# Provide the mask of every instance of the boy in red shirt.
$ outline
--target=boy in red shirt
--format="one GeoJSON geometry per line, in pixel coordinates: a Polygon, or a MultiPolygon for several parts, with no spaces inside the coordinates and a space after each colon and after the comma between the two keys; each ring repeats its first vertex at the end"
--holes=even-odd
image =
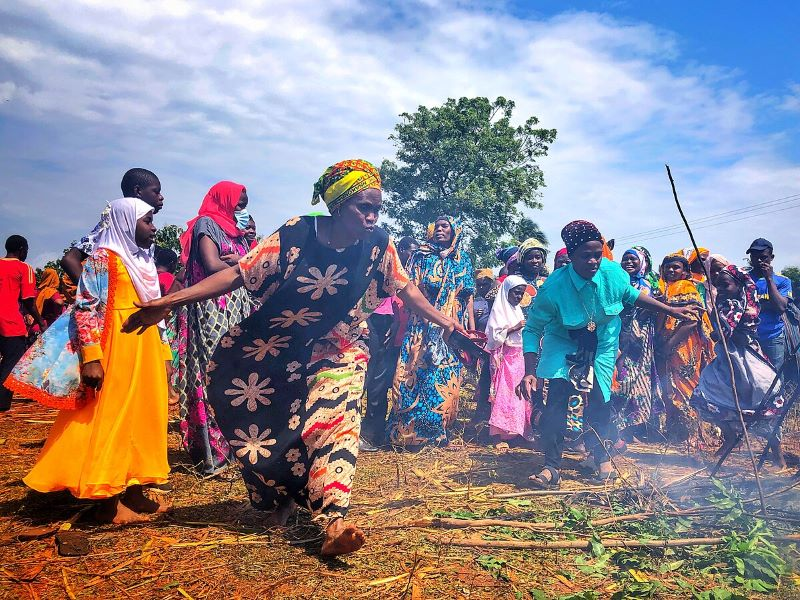
{"type": "Polygon", "coordinates": [[[35,299],[37,292],[35,275],[31,267],[24,262],[28,253],[28,242],[23,236],[13,235],[6,240],[5,247],[7,254],[5,258],[0,260],[0,411],[6,411],[11,407],[12,393],[2,385],[7,377],[26,350],[27,328],[20,307],[20,302],[39,325],[43,332],[46,327],[35,305],[35,299]]]}

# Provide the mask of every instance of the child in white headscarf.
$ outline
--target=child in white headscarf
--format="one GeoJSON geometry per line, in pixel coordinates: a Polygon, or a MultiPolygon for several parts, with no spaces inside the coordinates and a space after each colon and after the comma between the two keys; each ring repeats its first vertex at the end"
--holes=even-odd
{"type": "Polygon", "coordinates": [[[501,440],[509,440],[519,436],[529,440],[532,435],[530,421],[532,404],[516,395],[516,389],[525,374],[525,370],[521,331],[525,324],[521,302],[526,292],[527,282],[522,276],[510,275],[505,279],[494,303],[487,326],[486,333],[488,338],[487,347],[491,352],[491,384],[490,399],[491,405],[490,434],[499,436],[501,440]]]}
{"type": "Polygon", "coordinates": [[[80,280],[74,311],[62,317],[63,322],[50,328],[12,374],[16,385],[44,404],[62,408],[34,468],[23,480],[28,486],[44,493],[67,489],[77,498],[99,500],[97,519],[117,523],[128,523],[146,520],[147,514],[165,511],[167,506],[144,495],[143,485],[166,483],[169,469],[167,461],[167,375],[164,363],[172,357],[168,346],[164,344],[156,327],[134,335],[122,334],[122,323],[137,309],[134,304],[160,298],[157,270],[149,249],[155,241],[155,228],[152,223],[153,208],[138,198],[124,198],[111,202],[107,225],[99,235],[92,255],[88,258],[80,280]],[[59,336],[68,330],[75,332],[62,352],[51,356],[48,335],[59,336]]]}

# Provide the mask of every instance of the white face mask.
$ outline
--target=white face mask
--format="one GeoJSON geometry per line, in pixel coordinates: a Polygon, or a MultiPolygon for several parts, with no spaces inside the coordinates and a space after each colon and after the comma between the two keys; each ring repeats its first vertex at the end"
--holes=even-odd
{"type": "Polygon", "coordinates": [[[250,215],[246,208],[241,210],[234,212],[234,215],[238,229],[242,231],[246,230],[248,228],[250,220],[250,215]]]}

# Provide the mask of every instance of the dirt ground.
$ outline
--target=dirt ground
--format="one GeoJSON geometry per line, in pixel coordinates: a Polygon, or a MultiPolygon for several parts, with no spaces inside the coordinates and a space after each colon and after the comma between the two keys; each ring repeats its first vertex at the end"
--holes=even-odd
{"type": "MultiPolygon", "coordinates": [[[[725,525],[661,520],[661,530],[626,522],[590,527],[583,516],[596,520],[610,515],[687,509],[714,490],[704,473],[685,480],[710,455],[690,458],[674,449],[652,444],[634,444],[626,456],[615,459],[626,481],[616,484],[624,491],[585,486],[575,470],[574,454],[567,463],[561,495],[500,496],[528,491],[527,478],[541,463],[540,453],[520,448],[503,453],[488,445],[461,442],[448,449],[428,449],[418,453],[381,452],[361,455],[350,516],[367,532],[368,542],[360,552],[334,561],[319,558],[320,533],[302,513],[284,529],[265,529],[260,514],[249,507],[241,480],[200,479],[190,471],[176,434],[169,435],[173,512],[143,526],[125,527],[94,525],[88,511],[70,528],[88,537],[90,553],[79,557],[59,556],[52,531],[87,506],[65,494],[44,495],[28,491],[19,479],[31,468],[56,412],[23,400],[0,418],[0,592],[1,598],[410,598],[586,598],[627,597],[690,598],[696,593],[727,585],[715,569],[690,568],[692,553],[709,550],[695,547],[627,552],[629,560],[599,568],[590,551],[593,541],[721,536],[725,525]],[[533,530],[505,526],[446,529],[424,518],[461,519],[489,518],[544,523],[533,530]],[[585,548],[536,550],[454,546],[467,538],[480,544],[554,541],[575,542],[585,548]],[[629,595],[628,590],[645,590],[644,595],[629,595]]],[[[797,458],[790,456],[791,473],[776,475],[765,472],[763,484],[769,505],[780,508],[783,517],[771,524],[775,535],[795,534],[800,520],[800,486],[786,490],[797,478],[797,458]]],[[[756,498],[747,455],[741,448],[721,472],[722,479],[749,499],[756,498]]],[[[786,545],[780,551],[790,565],[776,597],[800,597],[797,545],[786,545]]]]}

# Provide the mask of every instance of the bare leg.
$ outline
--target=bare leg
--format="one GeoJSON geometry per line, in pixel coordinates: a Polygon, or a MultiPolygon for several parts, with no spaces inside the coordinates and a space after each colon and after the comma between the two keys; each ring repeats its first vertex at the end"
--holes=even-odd
{"type": "Polygon", "coordinates": [[[773,461],[778,469],[783,470],[788,468],[785,458],[782,451],[782,447],[780,441],[773,439],[769,441],[769,445],[773,461]]]}
{"type": "Polygon", "coordinates": [[[326,556],[337,556],[351,553],[360,549],[365,542],[365,536],[362,530],[356,526],[348,524],[341,518],[337,518],[328,525],[325,532],[325,539],[322,546],[321,555],[326,556]]]}
{"type": "Polygon", "coordinates": [[[147,522],[151,519],[150,515],[140,514],[123,505],[120,501],[120,497],[117,496],[110,499],[102,501],[98,506],[95,514],[98,521],[102,523],[125,524],[131,524],[147,522]]]}
{"type": "Polygon", "coordinates": [[[297,511],[297,505],[292,499],[286,503],[282,504],[268,515],[265,519],[265,523],[270,526],[277,526],[281,527],[285,526],[288,521],[297,511]]]}
{"type": "Polygon", "coordinates": [[[121,497],[120,503],[133,511],[140,513],[164,513],[171,509],[171,503],[165,499],[159,501],[151,499],[145,495],[141,485],[135,485],[129,487],[121,497]]]}
{"type": "Polygon", "coordinates": [[[739,440],[737,433],[733,430],[731,426],[726,423],[722,423],[720,426],[721,433],[722,431],[723,444],[715,454],[715,456],[721,456],[732,451],[734,447],[739,440]]]}

